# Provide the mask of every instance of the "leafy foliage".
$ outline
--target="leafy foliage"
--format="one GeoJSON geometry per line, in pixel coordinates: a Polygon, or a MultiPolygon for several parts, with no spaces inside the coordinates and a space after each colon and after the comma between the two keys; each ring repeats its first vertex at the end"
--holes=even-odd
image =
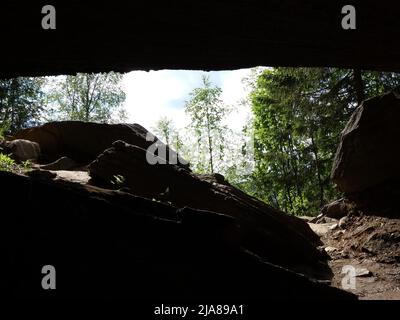
{"type": "Polygon", "coordinates": [[[185,147],[181,136],[179,132],[176,128],[174,124],[173,120],[166,117],[161,117],[157,122],[155,128],[152,128],[155,134],[159,139],[163,141],[169,146],[173,148],[176,152],[181,154],[185,152],[185,147]]]}
{"type": "Polygon", "coordinates": [[[54,105],[58,109],[53,110],[49,117],[61,120],[78,120],[82,121],[106,123],[115,122],[115,118],[121,121],[126,121],[126,113],[122,106],[125,99],[125,94],[121,86],[122,75],[117,73],[109,72],[111,73],[89,74],[78,74],[75,76],[67,76],[54,80],[52,91],[48,97],[49,103],[54,105]]]}
{"type": "Polygon", "coordinates": [[[0,80],[0,134],[3,135],[7,133],[11,134],[21,129],[38,124],[40,120],[43,109],[44,93],[42,89],[46,81],[44,78],[25,78],[21,77],[12,79],[0,80]]]}
{"type": "MultiPolygon", "coordinates": [[[[322,205],[338,196],[330,180],[330,172],[340,133],[351,114],[357,106],[358,96],[355,81],[354,71],[331,68],[277,68],[272,70],[266,70],[258,77],[251,96],[252,108],[254,115],[255,153],[256,167],[251,179],[254,183],[253,194],[279,208],[296,214],[317,213],[322,205]]],[[[400,75],[374,72],[362,72],[364,93],[367,98],[398,86],[400,79],[400,75]]]]}
{"type": "Polygon", "coordinates": [[[209,172],[213,173],[218,166],[218,162],[222,162],[224,153],[225,143],[225,135],[228,129],[222,122],[225,116],[229,113],[229,109],[222,101],[220,97],[222,92],[221,87],[213,86],[208,76],[203,75],[202,80],[202,87],[196,88],[190,93],[190,99],[186,102],[185,111],[191,118],[191,123],[189,127],[196,138],[196,144],[192,147],[197,149],[197,153],[195,165],[195,169],[200,172],[209,172]]]}
{"type": "Polygon", "coordinates": [[[18,163],[13,159],[8,154],[0,153],[0,171],[4,171],[11,172],[19,174],[24,174],[32,169],[33,165],[29,160],[18,163]]]}
{"type": "Polygon", "coordinates": [[[6,121],[0,124],[0,139],[4,139],[4,138],[6,134],[9,130],[10,129],[10,125],[9,122],[6,121]]]}
{"type": "Polygon", "coordinates": [[[157,121],[155,129],[154,127],[153,129],[155,133],[159,138],[160,139],[164,140],[167,145],[170,145],[173,134],[174,136],[175,128],[172,120],[166,117],[162,117],[157,121]]]}
{"type": "Polygon", "coordinates": [[[23,161],[21,164],[24,171],[30,171],[32,169],[33,165],[33,163],[29,160],[25,160],[27,161],[23,161]]]}
{"type": "Polygon", "coordinates": [[[9,156],[2,153],[0,153],[0,171],[12,171],[15,165],[15,161],[9,156]]]}

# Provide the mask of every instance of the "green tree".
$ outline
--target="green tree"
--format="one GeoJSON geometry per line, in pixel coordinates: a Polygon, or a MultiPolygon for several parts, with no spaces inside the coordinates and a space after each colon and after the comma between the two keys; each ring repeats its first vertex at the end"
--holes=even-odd
{"type": "Polygon", "coordinates": [[[167,145],[170,145],[172,139],[176,130],[172,120],[166,117],[162,117],[156,122],[156,126],[153,129],[155,133],[158,137],[159,139],[164,140],[167,145]]]}
{"type": "Polygon", "coordinates": [[[222,102],[221,97],[222,89],[216,86],[213,86],[208,76],[202,75],[202,87],[196,88],[190,93],[190,99],[186,102],[185,111],[190,117],[191,121],[189,128],[193,131],[196,138],[197,153],[197,157],[196,169],[201,172],[214,172],[217,166],[217,161],[222,162],[224,153],[224,132],[227,128],[222,123],[224,118],[229,112],[229,108],[222,102]]]}
{"type": "Polygon", "coordinates": [[[30,126],[36,125],[40,122],[41,114],[43,110],[44,96],[43,88],[45,84],[45,78],[25,78],[21,77],[12,79],[0,80],[0,131],[11,134],[23,128],[30,126]]]}
{"type": "Polygon", "coordinates": [[[110,72],[111,73],[85,74],[80,73],[75,76],[66,76],[56,80],[53,90],[49,96],[49,100],[56,108],[56,118],[63,120],[78,120],[82,121],[107,123],[126,120],[126,115],[122,105],[126,97],[121,85],[122,75],[118,73],[110,72]]]}
{"type": "Polygon", "coordinates": [[[340,133],[351,114],[363,98],[367,98],[382,93],[399,85],[400,78],[399,74],[330,68],[277,68],[272,70],[265,70],[258,77],[251,95],[252,108],[254,116],[255,152],[256,165],[252,178],[254,182],[253,194],[288,212],[297,214],[318,212],[321,206],[338,195],[330,181],[330,172],[340,133]]]}
{"type": "Polygon", "coordinates": [[[152,128],[155,134],[159,139],[163,141],[169,146],[182,156],[187,155],[185,147],[181,137],[178,130],[175,126],[173,120],[166,117],[161,117],[156,123],[155,127],[152,128]]]}

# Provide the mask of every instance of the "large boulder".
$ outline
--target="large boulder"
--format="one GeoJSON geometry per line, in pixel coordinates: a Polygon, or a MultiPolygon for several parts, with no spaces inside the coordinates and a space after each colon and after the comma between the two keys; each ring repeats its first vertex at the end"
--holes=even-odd
{"type": "Polygon", "coordinates": [[[34,162],[38,160],[41,156],[41,152],[39,144],[35,142],[27,140],[21,139],[16,139],[12,141],[4,141],[6,140],[1,141],[1,145],[4,152],[11,155],[15,160],[21,162],[29,160],[34,162]]]}
{"type": "MultiPolygon", "coordinates": [[[[51,162],[55,161],[62,157],[68,157],[76,161],[83,163],[89,163],[93,160],[106,149],[110,147],[114,141],[121,140],[140,147],[146,149],[156,142],[165,148],[167,158],[171,153],[172,157],[177,157],[175,151],[171,150],[166,146],[156,137],[150,134],[151,139],[146,139],[149,132],[144,128],[138,124],[105,124],[75,121],[63,121],[61,122],[53,122],[47,123],[41,126],[31,128],[20,131],[10,138],[11,140],[22,139],[29,140],[38,143],[40,146],[44,161],[51,162]]],[[[180,165],[186,162],[182,161],[180,165]]]]}
{"type": "MultiPolygon", "coordinates": [[[[248,301],[252,299],[261,299],[266,302],[275,299],[355,299],[353,295],[309,278],[271,262],[267,251],[257,250],[256,243],[260,248],[276,237],[281,237],[280,241],[274,243],[278,248],[269,247],[272,255],[279,250],[282,257],[293,260],[293,265],[306,262],[295,251],[304,249],[301,238],[296,233],[297,224],[286,225],[276,222],[270,217],[271,227],[264,227],[262,212],[257,219],[253,214],[254,223],[250,223],[243,219],[208,211],[191,208],[179,208],[119,191],[112,191],[90,186],[43,178],[27,177],[0,171],[2,197],[12,204],[13,211],[3,211],[1,217],[0,247],[2,254],[1,273],[4,277],[0,285],[0,291],[10,297],[33,298],[129,298],[138,300],[165,301],[177,300],[182,301],[248,301]],[[42,269],[46,264],[56,267],[57,290],[43,290],[41,284],[43,278],[42,269]]],[[[304,257],[314,253],[301,251],[304,257]]],[[[317,266],[309,261],[310,268],[317,266]]]]}
{"type": "Polygon", "coordinates": [[[343,198],[336,200],[324,206],[321,211],[321,214],[312,220],[311,222],[316,222],[320,220],[328,218],[329,219],[334,219],[338,220],[342,218],[351,213],[352,213],[353,210],[351,202],[344,198],[343,198]]]}
{"type": "Polygon", "coordinates": [[[139,196],[171,204],[180,208],[189,207],[222,214],[242,221],[244,230],[250,230],[245,226],[251,226],[251,232],[244,231],[244,235],[242,239],[256,254],[270,262],[316,277],[323,277],[328,275],[329,271],[321,267],[325,258],[316,248],[321,242],[304,221],[281,212],[231,186],[221,175],[197,175],[183,168],[169,164],[149,164],[146,159],[147,151],[137,146],[130,145],[122,141],[116,141],[112,147],[104,151],[89,167],[90,174],[93,184],[107,188],[119,188],[139,196]],[[115,177],[120,177],[119,184],[115,184],[115,177]]]}
{"type": "Polygon", "coordinates": [[[340,142],[334,162],[331,177],[341,191],[347,194],[359,193],[387,182],[400,179],[400,150],[399,146],[400,136],[400,97],[398,93],[394,92],[390,93],[364,101],[354,112],[342,133],[340,142]]]}

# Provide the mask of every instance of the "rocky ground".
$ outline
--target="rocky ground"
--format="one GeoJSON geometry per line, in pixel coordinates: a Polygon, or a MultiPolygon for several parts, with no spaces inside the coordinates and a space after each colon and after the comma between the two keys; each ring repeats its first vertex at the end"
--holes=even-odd
{"type": "Polygon", "coordinates": [[[365,215],[359,215],[351,215],[335,222],[334,219],[328,219],[329,222],[318,224],[311,224],[312,229],[322,234],[321,239],[324,244],[321,249],[328,253],[331,258],[329,264],[334,275],[332,279],[331,285],[338,288],[342,288],[342,281],[346,274],[342,272],[344,266],[353,266],[356,271],[356,288],[347,290],[357,295],[361,299],[383,299],[387,300],[396,299],[400,299],[400,219],[365,215]],[[337,225],[341,222],[341,228],[337,225]]]}

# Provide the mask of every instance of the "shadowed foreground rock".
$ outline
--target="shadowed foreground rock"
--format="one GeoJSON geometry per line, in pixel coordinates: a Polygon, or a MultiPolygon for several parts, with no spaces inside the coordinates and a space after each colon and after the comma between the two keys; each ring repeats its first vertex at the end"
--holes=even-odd
{"type": "MultiPolygon", "coordinates": [[[[2,292],[14,297],[98,298],[127,297],[142,299],[225,299],[257,299],[280,298],[311,299],[353,299],[353,295],[310,280],[303,276],[265,261],[251,249],[251,245],[243,241],[243,234],[251,233],[257,229],[256,225],[250,225],[240,219],[210,212],[186,208],[181,209],[118,191],[111,191],[89,186],[37,178],[33,178],[0,172],[1,190],[2,196],[14,205],[12,211],[1,210],[1,241],[2,259],[1,270],[4,277],[0,285],[2,292]],[[41,268],[48,264],[54,265],[57,271],[57,290],[47,292],[41,288],[41,268]]],[[[292,256],[295,250],[287,252],[281,247],[282,255],[292,256]]]]}
{"type": "Polygon", "coordinates": [[[118,140],[89,166],[92,183],[107,188],[116,188],[110,183],[115,175],[122,175],[124,179],[123,187],[130,193],[147,198],[170,203],[177,207],[189,207],[223,214],[242,221],[243,234],[240,242],[252,250],[251,251],[273,263],[304,273],[317,278],[329,278],[330,274],[329,269],[324,267],[326,257],[315,248],[321,244],[319,238],[311,230],[306,223],[301,220],[278,211],[235,188],[228,184],[221,175],[197,175],[175,165],[163,164],[150,165],[146,160],[146,150],[125,143],[118,140]]]}

